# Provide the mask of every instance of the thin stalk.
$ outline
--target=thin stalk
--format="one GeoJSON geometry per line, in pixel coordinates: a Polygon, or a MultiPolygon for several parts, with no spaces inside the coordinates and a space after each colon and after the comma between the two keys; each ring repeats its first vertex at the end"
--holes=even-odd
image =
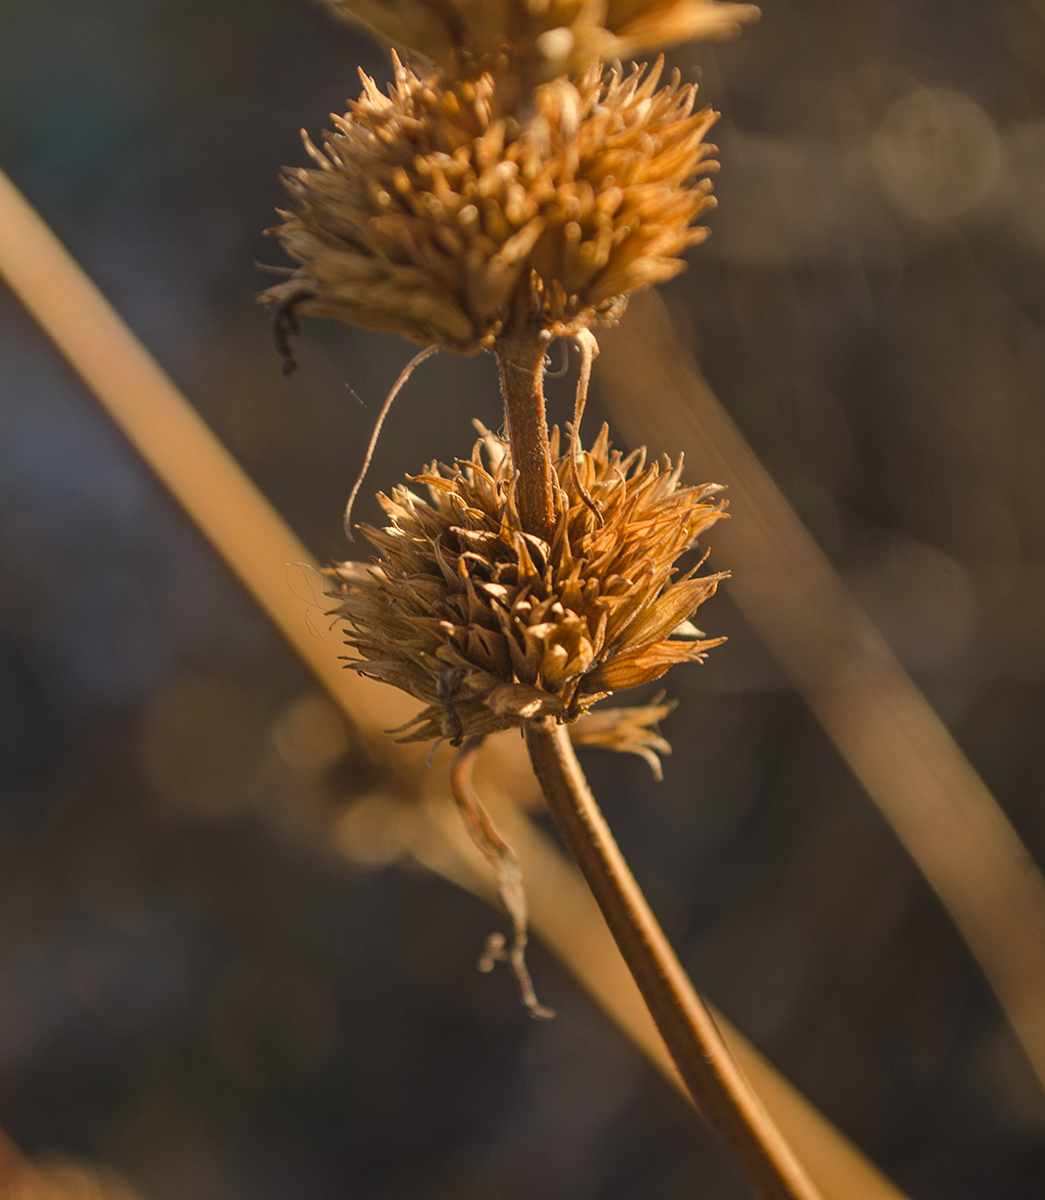
{"type": "Polygon", "coordinates": [[[543,387],[544,363],[548,342],[526,324],[519,324],[516,329],[496,340],[495,351],[499,365],[509,444],[517,477],[517,502],[522,529],[551,543],[555,527],[553,477],[543,387]]]}
{"type": "Polygon", "coordinates": [[[728,1145],[766,1200],[820,1200],[820,1195],[745,1079],[725,1044],[705,1004],[696,993],[634,879],[591,792],[574,753],[565,727],[550,718],[526,725],[526,741],[534,770],[558,829],[581,870],[694,1101],[707,1123],[728,1145]]]}

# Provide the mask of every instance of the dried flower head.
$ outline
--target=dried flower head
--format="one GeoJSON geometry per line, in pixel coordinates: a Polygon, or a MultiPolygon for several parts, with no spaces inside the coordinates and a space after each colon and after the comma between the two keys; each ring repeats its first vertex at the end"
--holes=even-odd
{"type": "Polygon", "coordinates": [[[695,87],[673,82],[657,90],[662,64],[621,77],[596,65],[575,82],[562,78],[536,89],[536,114],[523,124],[499,111],[496,87],[490,74],[444,89],[436,76],[421,78],[396,61],[396,82],[386,97],[365,74],[363,95],[325,138],[322,152],[305,139],[316,168],[286,171],[285,184],[297,203],[274,231],[300,269],[261,295],[264,302],[310,315],[333,318],[467,353],[492,345],[518,304],[548,333],[561,337],[618,317],[629,292],[671,278],[685,268],[678,255],[708,235],[690,223],[714,204],[708,179],[693,179],[718,167],[704,138],[716,116],[708,107],[694,114],[695,87]]]}
{"type": "Polygon", "coordinates": [[[477,443],[470,461],[448,468],[435,465],[412,481],[428,488],[427,502],[403,486],[379,498],[392,523],[384,529],[362,528],[381,555],[371,566],[348,562],[333,570],[340,583],[338,614],[348,626],[346,643],[357,652],[351,664],[358,672],[403,688],[427,706],[401,733],[406,741],[487,734],[550,715],[571,722],[602,697],[655,680],[677,662],[698,661],[722,639],[706,640],[688,619],[715,590],[722,575],[695,577],[696,568],[676,580],[674,562],[724,512],[722,502],[708,502],[718,486],[683,487],[678,484],[682,463],[646,464],[644,451],[625,457],[610,448],[605,425],[589,453],[574,447],[560,458],[557,430],[553,436],[558,522],[551,545],[519,530],[514,473],[506,444],[489,433],[477,443]]]}
{"type": "Polygon", "coordinates": [[[754,5],[713,0],[329,0],[334,8],[395,46],[425,56],[453,80],[476,77],[481,72],[518,73],[541,81],[586,69],[595,59],[621,59],[695,39],[722,39],[738,35],[741,24],[755,20],[760,12],[754,5]]]}

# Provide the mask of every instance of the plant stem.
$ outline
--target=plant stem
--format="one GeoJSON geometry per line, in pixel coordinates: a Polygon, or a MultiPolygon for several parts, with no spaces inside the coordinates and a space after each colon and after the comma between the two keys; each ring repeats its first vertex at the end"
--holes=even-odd
{"type": "Polygon", "coordinates": [[[724,1043],[707,1008],[696,993],[634,879],[591,792],[574,753],[565,727],[548,718],[526,725],[526,739],[531,761],[553,818],[587,882],[694,1101],[707,1123],[729,1146],[766,1200],[821,1200],[817,1190],[752,1091],[724,1043]]]}
{"type": "Polygon", "coordinates": [[[499,365],[508,436],[514,469],[517,473],[517,501],[522,529],[551,543],[555,527],[553,479],[543,387],[544,365],[547,342],[537,331],[524,323],[518,323],[515,329],[497,340],[495,350],[499,365]]]}

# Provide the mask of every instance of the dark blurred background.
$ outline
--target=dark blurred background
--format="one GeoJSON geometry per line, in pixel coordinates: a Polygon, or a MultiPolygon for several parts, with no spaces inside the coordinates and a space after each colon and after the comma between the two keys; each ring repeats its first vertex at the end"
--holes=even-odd
{"type": "MultiPolygon", "coordinates": [[[[746,1186],[678,1100],[538,945],[530,957],[540,996],[560,1013],[547,1025],[527,1019],[507,974],[477,975],[474,962],[496,917],[478,901],[417,869],[344,860],[321,832],[374,783],[366,756],[290,652],[6,290],[0,291],[0,1123],[30,1155],[72,1155],[116,1168],[151,1200],[415,1199],[740,1200],[746,1186]]],[[[681,48],[671,59],[723,113],[715,232],[665,295],[712,385],[997,796],[1040,864],[1045,860],[1045,18],[1042,0],[768,0],[761,23],[727,46],[681,48]]],[[[664,726],[676,749],[658,786],[640,761],[589,753],[585,765],[640,879],[696,981],[763,1051],[916,1200],[1031,1200],[1045,1196],[1045,1102],[979,971],[928,887],[731,603],[726,590],[700,613],[705,629],[731,637],[703,668],[678,669],[667,682],[681,706],[664,726]]],[[[380,401],[413,348],[399,340],[311,321],[299,345],[301,370],[284,381],[255,292],[265,283],[252,260],[283,261],[263,232],[281,199],[277,168],[303,162],[298,127],[317,133],[357,88],[356,66],[387,79],[386,55],[307,0],[0,0],[0,162],[314,552],[323,559],[346,557],[339,516],[380,401]]],[[[371,472],[373,487],[470,448],[472,416],[500,424],[493,360],[440,357],[422,366],[393,411],[371,472]]],[[[566,381],[552,388],[557,420],[566,416],[566,381]]]]}

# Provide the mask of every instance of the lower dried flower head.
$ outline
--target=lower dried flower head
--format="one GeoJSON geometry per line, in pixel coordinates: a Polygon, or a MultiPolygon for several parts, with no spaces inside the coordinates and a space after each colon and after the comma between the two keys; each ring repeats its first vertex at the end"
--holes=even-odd
{"type": "Polygon", "coordinates": [[[436,75],[421,77],[396,61],[396,82],[386,97],[365,74],[363,94],[318,148],[305,138],[316,168],[287,170],[284,181],[295,202],[274,232],[300,269],[262,294],[262,301],[309,315],[332,318],[467,353],[491,346],[520,302],[529,319],[555,337],[618,318],[629,292],[670,279],[685,268],[679,254],[708,235],[691,223],[715,203],[705,174],[718,167],[704,138],[716,116],[709,107],[693,113],[697,88],[674,80],[658,90],[661,63],[647,74],[642,67],[623,78],[596,65],[575,81],[561,78],[536,89],[534,115],[524,122],[500,111],[497,85],[489,74],[447,88],[436,75]]]}
{"type": "MultiPolygon", "coordinates": [[[[515,477],[506,444],[488,433],[477,443],[471,459],[452,468],[435,465],[411,481],[428,489],[428,502],[403,486],[379,498],[392,523],[384,529],[361,528],[381,554],[372,565],[344,563],[332,571],[340,583],[338,614],[347,626],[346,643],[357,653],[350,663],[358,672],[404,689],[427,706],[401,733],[405,741],[484,735],[548,716],[572,722],[602,697],[656,680],[675,663],[702,660],[707,649],[725,639],[707,640],[688,620],[724,575],[696,576],[697,567],[677,579],[674,563],[723,512],[724,503],[711,500],[718,486],[683,487],[678,484],[682,463],[646,464],[643,450],[624,457],[610,447],[605,426],[590,452],[558,453],[558,433],[553,434],[558,524],[551,544],[520,531],[515,502],[515,477]]],[[[629,735],[619,747],[634,750],[642,739],[629,735]]]]}
{"type": "Polygon", "coordinates": [[[333,8],[401,49],[424,55],[453,79],[473,77],[483,71],[511,71],[543,80],[587,68],[594,59],[622,59],[696,39],[723,39],[737,35],[741,24],[755,20],[760,12],[754,5],[706,0],[328,0],[333,8]]]}

